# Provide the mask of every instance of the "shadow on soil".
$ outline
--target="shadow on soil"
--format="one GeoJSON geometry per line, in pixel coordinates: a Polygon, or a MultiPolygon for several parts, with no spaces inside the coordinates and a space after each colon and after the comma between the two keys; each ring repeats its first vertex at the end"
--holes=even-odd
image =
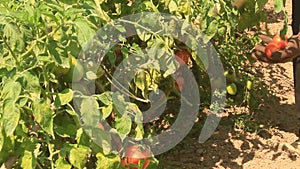
{"type": "MultiPolygon", "coordinates": [[[[260,108],[252,111],[251,115],[246,113],[228,112],[227,116],[222,118],[220,124],[212,137],[203,144],[198,143],[198,138],[206,117],[203,112],[200,116],[201,120],[196,123],[193,128],[183,141],[171,150],[157,157],[159,158],[160,164],[158,168],[167,169],[181,169],[218,168],[227,168],[242,169],[245,163],[254,159],[256,151],[263,149],[276,152],[275,148],[265,144],[260,141],[262,139],[268,139],[277,134],[272,128],[291,133],[297,133],[300,125],[296,114],[295,105],[285,104],[281,104],[283,99],[283,98],[277,96],[270,91],[265,89],[269,88],[268,84],[276,84],[276,87],[280,90],[293,89],[293,84],[281,83],[283,82],[282,78],[288,78],[285,68],[279,65],[271,66],[266,68],[271,76],[270,81],[265,82],[260,86],[255,86],[259,91],[253,91],[254,95],[253,101],[261,104],[260,108]]],[[[281,153],[275,153],[273,160],[279,157],[281,153]]],[[[265,76],[261,73],[258,73],[259,80],[260,79],[265,76]]],[[[293,162],[296,158],[290,157],[293,162]]],[[[284,93],[284,91],[279,92],[284,93]]]]}

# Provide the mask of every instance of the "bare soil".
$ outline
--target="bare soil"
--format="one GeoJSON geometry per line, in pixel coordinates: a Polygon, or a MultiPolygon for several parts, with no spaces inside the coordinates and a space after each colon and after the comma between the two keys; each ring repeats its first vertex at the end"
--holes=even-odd
{"type": "MultiPolygon", "coordinates": [[[[240,169],[295,169],[300,168],[300,156],[290,145],[298,140],[298,132],[300,125],[295,107],[294,98],[292,62],[281,64],[267,64],[258,62],[254,64],[254,70],[260,74],[265,87],[269,88],[272,94],[256,101],[261,104],[259,109],[252,113],[252,119],[258,127],[258,132],[247,132],[244,130],[238,130],[235,124],[234,120],[239,119],[239,112],[243,113],[249,110],[245,108],[237,107],[230,108],[224,115],[219,126],[212,137],[203,144],[198,143],[197,139],[202,128],[196,124],[192,131],[181,143],[171,150],[159,156],[160,163],[158,168],[171,169],[189,169],[210,168],[221,169],[225,168],[240,169]]],[[[269,0],[265,8],[268,13],[269,27],[272,33],[278,33],[282,27],[283,19],[280,15],[273,12],[273,0],[269,0]]],[[[286,9],[291,20],[291,6],[292,0],[286,0],[286,9]]],[[[289,24],[288,36],[291,35],[291,28],[289,24]]],[[[248,126],[253,123],[247,123],[248,126]]]]}

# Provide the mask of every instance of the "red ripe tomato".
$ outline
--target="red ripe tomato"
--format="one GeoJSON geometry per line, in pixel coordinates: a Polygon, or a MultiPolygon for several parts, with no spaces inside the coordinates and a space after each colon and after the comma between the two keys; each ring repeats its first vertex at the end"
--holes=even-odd
{"type": "Polygon", "coordinates": [[[99,122],[97,127],[102,130],[105,130],[104,127],[101,122],[99,122]]]}
{"type": "Polygon", "coordinates": [[[287,37],[284,38],[286,39],[283,39],[279,36],[281,35],[275,35],[273,38],[273,43],[277,44],[280,48],[280,49],[284,49],[286,46],[288,42],[287,37]]]}
{"type": "Polygon", "coordinates": [[[125,167],[128,167],[127,159],[126,158],[122,158],[121,160],[121,164],[125,167]]]}
{"type": "Polygon", "coordinates": [[[126,158],[120,162],[124,165],[124,166],[133,169],[137,169],[137,167],[130,166],[130,164],[134,164],[137,165],[139,164],[141,160],[145,160],[143,165],[142,168],[142,169],[146,169],[149,165],[150,164],[150,160],[147,159],[151,156],[151,154],[150,150],[146,149],[142,149],[139,145],[132,145],[127,148],[125,152],[126,158]]]}
{"type": "Polygon", "coordinates": [[[265,49],[265,53],[267,57],[271,59],[272,54],[280,49],[280,46],[277,44],[272,42],[268,44],[265,49]]]}
{"type": "Polygon", "coordinates": [[[182,91],[182,87],[184,83],[184,78],[182,77],[178,77],[177,79],[176,77],[176,82],[175,86],[178,91],[182,91]]]}
{"type": "Polygon", "coordinates": [[[179,63],[180,65],[181,66],[187,63],[189,59],[189,58],[191,55],[185,48],[184,50],[180,50],[176,52],[175,51],[176,59],[179,63]]]}
{"type": "Polygon", "coordinates": [[[119,55],[121,54],[121,46],[119,45],[117,45],[115,51],[116,54],[119,55]]]}

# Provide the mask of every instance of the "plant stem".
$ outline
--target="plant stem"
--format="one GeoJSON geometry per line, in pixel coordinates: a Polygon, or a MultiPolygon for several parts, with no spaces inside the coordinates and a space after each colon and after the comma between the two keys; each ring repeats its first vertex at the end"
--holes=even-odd
{"type": "Polygon", "coordinates": [[[17,67],[19,66],[19,62],[17,57],[7,42],[3,36],[1,35],[2,40],[3,38],[4,44],[5,44],[12,55],[16,63],[17,67]]]}

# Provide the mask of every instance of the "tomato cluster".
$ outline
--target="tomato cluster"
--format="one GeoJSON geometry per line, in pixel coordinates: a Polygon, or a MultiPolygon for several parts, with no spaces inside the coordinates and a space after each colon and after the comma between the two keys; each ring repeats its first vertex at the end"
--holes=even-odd
{"type": "Polygon", "coordinates": [[[284,39],[279,36],[281,35],[275,35],[272,40],[272,42],[271,42],[266,46],[265,51],[266,56],[271,59],[272,54],[277,51],[281,49],[284,49],[286,46],[288,42],[286,35],[284,39]]]}
{"type": "Polygon", "coordinates": [[[132,166],[135,165],[139,165],[140,161],[143,160],[144,160],[144,162],[142,168],[142,169],[146,169],[150,164],[151,161],[148,158],[152,156],[152,155],[149,149],[147,149],[143,148],[138,145],[132,145],[127,148],[126,149],[125,153],[126,157],[122,159],[121,164],[127,168],[133,169],[137,169],[137,167],[132,166]]]}

